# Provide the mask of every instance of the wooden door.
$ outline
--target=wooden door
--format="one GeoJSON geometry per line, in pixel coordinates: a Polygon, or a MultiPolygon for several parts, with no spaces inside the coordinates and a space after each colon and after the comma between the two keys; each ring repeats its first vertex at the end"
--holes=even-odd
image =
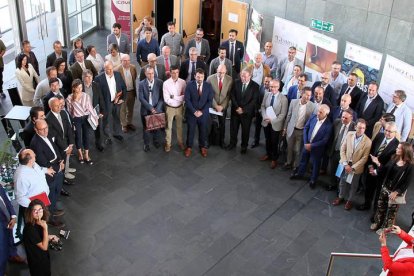
{"type": "Polygon", "coordinates": [[[194,35],[196,31],[197,27],[200,22],[200,10],[201,4],[200,0],[185,0],[183,1],[182,2],[182,9],[183,17],[182,15],[183,22],[181,22],[182,24],[183,33],[185,32],[188,37],[190,37],[194,35]]]}
{"type": "Polygon", "coordinates": [[[221,42],[228,39],[228,33],[230,29],[235,29],[238,31],[237,40],[241,41],[241,42],[245,43],[246,37],[246,31],[248,15],[249,8],[249,4],[234,0],[223,0],[222,12],[221,29],[221,42]]]}
{"type": "MultiPolygon", "coordinates": [[[[140,0],[138,1],[132,1],[133,23],[132,21],[133,27],[133,53],[134,51],[135,53],[137,44],[136,43],[138,37],[135,33],[135,31],[143,21],[144,16],[151,16],[154,14],[155,8],[155,1],[153,0],[140,0]]],[[[155,23],[155,21],[153,17],[153,26],[155,23]]]]}
{"type": "Polygon", "coordinates": [[[174,0],[173,8],[174,6],[173,13],[173,20],[175,21],[176,25],[176,32],[180,32],[181,20],[180,16],[181,6],[181,1],[179,0],[174,0]]]}

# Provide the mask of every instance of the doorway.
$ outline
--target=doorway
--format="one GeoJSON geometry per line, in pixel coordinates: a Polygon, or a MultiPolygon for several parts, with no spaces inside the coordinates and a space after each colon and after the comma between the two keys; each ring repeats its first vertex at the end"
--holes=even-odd
{"type": "Polygon", "coordinates": [[[210,61],[218,56],[218,49],[220,45],[220,32],[221,28],[222,8],[222,0],[207,0],[202,2],[201,26],[204,30],[204,34],[205,34],[204,38],[208,40],[210,45],[210,50],[211,54],[210,61]]]}
{"type": "Polygon", "coordinates": [[[158,0],[156,1],[155,16],[155,25],[157,28],[159,41],[161,41],[161,36],[168,32],[167,23],[174,20],[174,0],[158,0]]]}

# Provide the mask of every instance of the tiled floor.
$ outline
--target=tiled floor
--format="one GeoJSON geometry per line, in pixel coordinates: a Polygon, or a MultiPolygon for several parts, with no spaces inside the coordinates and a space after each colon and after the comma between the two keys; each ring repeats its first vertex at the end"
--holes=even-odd
{"type": "MultiPolygon", "coordinates": [[[[64,219],[71,232],[62,252],[51,252],[53,275],[176,275],[191,276],[206,275],[210,276],[245,275],[325,275],[330,252],[346,252],[379,253],[378,235],[369,230],[369,213],[354,210],[346,211],[341,207],[333,207],[329,204],[335,197],[335,192],[326,192],[320,185],[313,191],[302,181],[289,181],[289,173],[279,169],[270,170],[269,163],[260,162],[259,158],[264,152],[263,145],[241,156],[238,150],[229,152],[216,147],[210,147],[208,158],[203,159],[196,150],[193,156],[186,159],[176,146],[169,154],[153,147],[148,154],[143,151],[142,127],[138,119],[139,103],[135,108],[135,122],[139,127],[136,133],[126,135],[124,143],[115,142],[101,154],[92,149],[93,166],[74,164],[77,169],[75,186],[66,188],[72,193],[71,197],[62,199],[66,212],[64,219]]],[[[333,275],[379,275],[381,263],[373,261],[336,260],[333,275]]],[[[407,229],[411,221],[410,215],[413,204],[401,207],[396,223],[407,229]]],[[[100,52],[104,53],[106,31],[101,31],[89,37],[86,41],[98,45],[100,52]]],[[[12,265],[9,275],[29,275],[26,266],[12,265]]],[[[392,251],[400,244],[397,238],[393,237],[388,240],[392,251]]],[[[413,199],[413,194],[411,189],[407,199],[413,199]]]]}

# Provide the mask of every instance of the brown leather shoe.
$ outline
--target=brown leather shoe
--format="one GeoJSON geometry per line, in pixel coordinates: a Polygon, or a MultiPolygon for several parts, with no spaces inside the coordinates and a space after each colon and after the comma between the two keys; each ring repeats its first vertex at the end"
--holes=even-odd
{"type": "Polygon", "coordinates": [[[207,157],[207,148],[201,148],[201,153],[202,157],[207,157]]]}
{"type": "Polygon", "coordinates": [[[171,148],[169,144],[168,146],[167,143],[164,147],[164,151],[166,152],[170,152],[171,148]]]}
{"type": "Polygon", "coordinates": [[[128,131],[128,127],[124,127],[123,125],[122,130],[122,132],[125,133],[129,132],[128,131]]]}
{"type": "Polygon", "coordinates": [[[343,204],[344,199],[343,198],[339,198],[339,197],[335,199],[332,203],[333,206],[337,206],[341,204],[342,202],[343,204]]]}
{"type": "Polygon", "coordinates": [[[260,160],[261,161],[266,161],[270,159],[268,155],[265,155],[261,157],[260,160]]]}
{"type": "Polygon", "coordinates": [[[178,145],[181,150],[185,150],[186,149],[183,143],[178,143],[178,145]]]}
{"type": "Polygon", "coordinates": [[[187,157],[187,158],[191,156],[192,150],[190,147],[187,147],[184,152],[185,157],[187,157]]]}
{"type": "Polygon", "coordinates": [[[277,166],[277,161],[271,161],[271,169],[275,169],[277,166]]]}
{"type": "Polygon", "coordinates": [[[128,123],[127,128],[132,131],[136,131],[136,126],[132,125],[134,124],[129,124],[128,123]]]}
{"type": "Polygon", "coordinates": [[[350,210],[352,209],[353,205],[351,201],[347,201],[345,205],[344,209],[349,211],[350,210]]]}

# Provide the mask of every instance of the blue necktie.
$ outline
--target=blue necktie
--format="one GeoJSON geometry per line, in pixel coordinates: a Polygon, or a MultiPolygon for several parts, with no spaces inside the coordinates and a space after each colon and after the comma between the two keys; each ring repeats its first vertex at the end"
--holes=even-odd
{"type": "Polygon", "coordinates": [[[273,106],[275,97],[275,95],[272,95],[271,102],[270,101],[270,106],[273,106]]]}

